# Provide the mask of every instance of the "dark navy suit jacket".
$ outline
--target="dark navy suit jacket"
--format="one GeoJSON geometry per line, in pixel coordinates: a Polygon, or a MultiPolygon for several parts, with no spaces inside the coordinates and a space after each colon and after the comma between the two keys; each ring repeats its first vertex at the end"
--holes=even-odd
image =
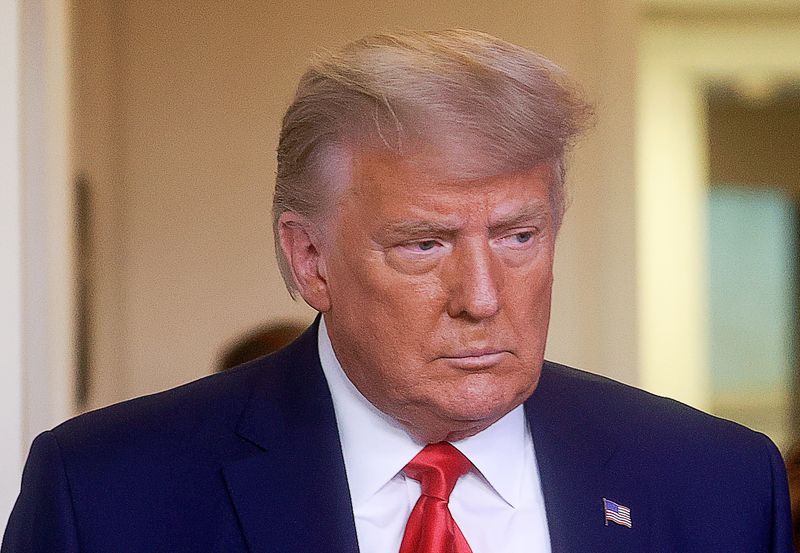
{"type": "MultiPolygon", "coordinates": [[[[347,482],[331,398],[318,360],[315,325],[296,342],[277,354],[166,392],[133,400],[77,417],[35,439],[24,473],[21,492],[3,538],[2,553],[203,553],[356,553],[358,548],[347,482]]],[[[546,362],[538,389],[524,405],[535,444],[553,553],[759,553],[792,552],[788,495],[784,469],[778,451],[764,435],[606,379],[546,362]],[[605,522],[603,497],[630,508],[632,528],[605,522]]]]}

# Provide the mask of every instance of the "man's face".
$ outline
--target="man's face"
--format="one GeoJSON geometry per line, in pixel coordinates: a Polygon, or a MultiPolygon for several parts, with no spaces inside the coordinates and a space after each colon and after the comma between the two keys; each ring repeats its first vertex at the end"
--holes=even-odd
{"type": "Polygon", "coordinates": [[[548,172],[543,166],[528,172],[467,181],[436,180],[416,166],[376,153],[354,155],[351,184],[339,197],[321,258],[330,306],[325,315],[334,350],[349,378],[367,399],[418,438],[430,442],[463,438],[483,430],[526,399],[536,387],[541,369],[549,319],[555,232],[549,200],[548,172]]]}

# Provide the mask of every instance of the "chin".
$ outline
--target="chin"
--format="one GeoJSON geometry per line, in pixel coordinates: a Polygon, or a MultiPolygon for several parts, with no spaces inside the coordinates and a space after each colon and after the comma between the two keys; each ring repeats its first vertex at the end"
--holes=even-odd
{"type": "Polygon", "coordinates": [[[453,410],[449,410],[442,419],[447,422],[447,434],[456,434],[460,435],[460,439],[476,434],[487,428],[496,422],[519,405],[519,402],[505,402],[501,403],[488,403],[482,406],[473,404],[462,409],[453,410]]]}
{"type": "Polygon", "coordinates": [[[531,382],[517,382],[512,385],[508,383],[498,383],[492,379],[487,382],[482,380],[474,380],[464,387],[459,395],[446,404],[439,400],[443,412],[454,420],[471,421],[478,421],[490,419],[497,420],[523,402],[529,395],[533,387],[531,382]]]}
{"type": "Polygon", "coordinates": [[[476,409],[474,405],[444,405],[440,401],[433,405],[429,402],[424,403],[427,407],[419,410],[412,416],[404,416],[400,414],[394,418],[415,438],[426,443],[434,443],[442,441],[455,441],[469,437],[478,433],[487,428],[516,406],[512,405],[508,407],[496,405],[488,405],[484,408],[476,409]]]}
{"type": "Polygon", "coordinates": [[[453,423],[453,422],[443,424],[428,424],[422,429],[407,427],[406,429],[412,436],[421,441],[427,443],[435,443],[443,441],[453,442],[470,437],[488,428],[494,421],[474,421],[466,422],[461,421],[453,423]]]}

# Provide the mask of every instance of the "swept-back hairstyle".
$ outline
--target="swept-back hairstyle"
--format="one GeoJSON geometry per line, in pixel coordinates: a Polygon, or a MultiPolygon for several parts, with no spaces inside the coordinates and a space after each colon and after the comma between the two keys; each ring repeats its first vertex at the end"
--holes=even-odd
{"type": "Polygon", "coordinates": [[[291,294],[297,291],[293,276],[279,243],[279,219],[286,210],[312,219],[320,217],[332,206],[335,191],[342,186],[343,151],[378,147],[413,162],[415,148],[422,146],[436,153],[436,170],[454,179],[474,179],[525,170],[546,162],[550,166],[550,197],[555,228],[559,227],[565,208],[564,178],[566,152],[585,127],[592,111],[558,66],[538,54],[483,33],[463,30],[377,34],[351,43],[338,52],[319,56],[301,78],[294,100],[284,116],[277,154],[278,165],[273,205],[273,226],[280,270],[291,294]]]}

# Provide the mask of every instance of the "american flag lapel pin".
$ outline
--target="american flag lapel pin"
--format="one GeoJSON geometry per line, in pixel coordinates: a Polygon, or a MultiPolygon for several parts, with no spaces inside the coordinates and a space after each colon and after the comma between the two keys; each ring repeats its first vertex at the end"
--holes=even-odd
{"type": "Polygon", "coordinates": [[[630,528],[632,527],[631,512],[630,508],[607,499],[603,497],[605,524],[608,527],[609,521],[630,528]]]}

